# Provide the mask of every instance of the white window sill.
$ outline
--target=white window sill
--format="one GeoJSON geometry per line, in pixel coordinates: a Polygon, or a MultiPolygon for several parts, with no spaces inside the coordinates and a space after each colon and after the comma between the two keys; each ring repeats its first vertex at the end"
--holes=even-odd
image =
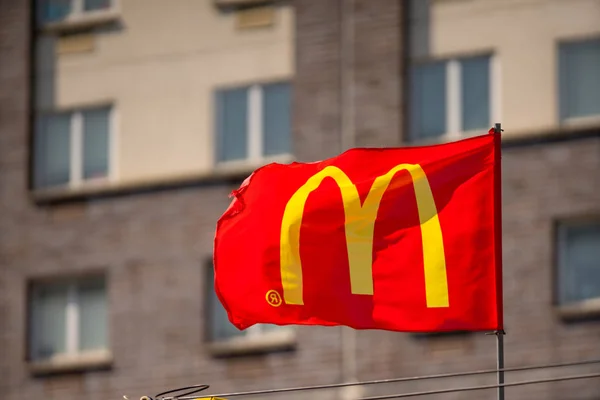
{"type": "Polygon", "coordinates": [[[253,162],[247,160],[223,163],[214,166],[212,170],[189,174],[136,180],[126,182],[110,179],[101,179],[90,181],[84,181],[76,186],[69,185],[41,188],[35,188],[31,190],[31,195],[34,202],[43,203],[65,201],[81,198],[103,195],[116,195],[122,193],[155,188],[168,187],[190,184],[197,182],[221,180],[226,179],[238,179],[243,180],[258,168],[272,162],[287,163],[294,161],[294,157],[290,155],[282,155],[263,159],[253,162]]]}
{"type": "Polygon", "coordinates": [[[415,138],[407,137],[404,143],[408,146],[425,146],[448,143],[481,135],[487,134],[489,130],[492,126],[490,124],[490,128],[478,130],[474,130],[454,133],[446,133],[438,136],[427,138],[415,138]]]}
{"type": "Polygon", "coordinates": [[[64,185],[51,186],[31,189],[34,197],[35,198],[67,198],[78,194],[102,192],[110,188],[115,186],[115,183],[108,178],[97,178],[93,179],[88,179],[76,184],[69,183],[64,185]]]}
{"type": "Polygon", "coordinates": [[[215,4],[219,7],[223,8],[247,6],[254,6],[267,4],[272,2],[274,0],[215,0],[215,4]]]}
{"type": "Polygon", "coordinates": [[[258,168],[271,163],[280,163],[285,164],[295,161],[293,155],[289,154],[280,155],[265,157],[255,160],[248,160],[250,159],[221,162],[217,163],[214,168],[216,174],[223,175],[245,173],[250,173],[258,168]]]}
{"type": "Polygon", "coordinates": [[[561,121],[561,127],[568,129],[578,129],[591,128],[595,128],[600,126],[600,115],[590,115],[592,116],[580,117],[568,118],[561,121]]]}
{"type": "Polygon", "coordinates": [[[272,331],[257,335],[236,337],[228,340],[213,342],[207,345],[209,352],[214,356],[230,356],[290,350],[295,348],[297,342],[295,329],[289,328],[284,328],[280,330],[272,331]]]}
{"type": "Polygon", "coordinates": [[[595,317],[600,316],[600,298],[595,298],[565,305],[561,305],[557,307],[557,312],[560,317],[564,319],[583,319],[591,317],[595,317]]]}
{"type": "Polygon", "coordinates": [[[62,20],[54,22],[42,23],[39,28],[43,31],[54,33],[65,32],[75,30],[90,29],[109,24],[118,21],[121,17],[121,12],[117,8],[102,10],[71,15],[62,20]]]}
{"type": "Polygon", "coordinates": [[[109,368],[112,364],[113,360],[111,352],[103,349],[102,351],[87,352],[74,355],[58,355],[46,360],[35,361],[30,361],[29,366],[30,372],[37,375],[46,374],[50,374],[82,371],[94,369],[102,369],[109,368]]]}

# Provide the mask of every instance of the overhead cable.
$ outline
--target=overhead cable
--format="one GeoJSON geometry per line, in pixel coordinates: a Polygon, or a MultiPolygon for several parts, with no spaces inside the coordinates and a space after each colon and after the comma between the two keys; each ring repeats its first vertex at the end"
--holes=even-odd
{"type": "MultiPolygon", "coordinates": [[[[250,391],[236,392],[212,395],[212,397],[229,397],[259,395],[314,390],[330,389],[357,386],[406,382],[413,381],[436,379],[460,377],[496,373],[499,371],[510,372],[557,368],[588,365],[593,364],[600,364],[600,360],[589,360],[585,361],[526,366],[500,369],[491,369],[452,373],[385,379],[356,382],[341,383],[284,388],[250,391]]],[[[198,398],[198,396],[178,396],[174,397],[163,397],[162,400],[193,400],[198,398]]],[[[570,379],[583,379],[589,377],[600,376],[600,374],[592,376],[583,375],[567,378],[570,379]]],[[[493,385],[482,387],[480,389],[496,388],[503,385],[493,385]]],[[[503,386],[512,386],[525,384],[529,384],[517,382],[515,383],[506,384],[503,386]]],[[[471,388],[467,390],[479,390],[471,388]]],[[[565,380],[565,378],[560,378],[560,380],[565,380]]],[[[543,383],[543,381],[538,382],[543,383]]]]}

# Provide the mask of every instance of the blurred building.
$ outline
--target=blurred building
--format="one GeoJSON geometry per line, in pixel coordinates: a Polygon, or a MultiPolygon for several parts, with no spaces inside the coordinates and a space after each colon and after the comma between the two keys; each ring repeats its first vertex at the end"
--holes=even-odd
{"type": "MultiPolygon", "coordinates": [[[[495,368],[495,337],[478,334],[413,335],[387,332],[356,332],[341,328],[260,326],[240,333],[230,326],[212,291],[211,254],[215,223],[228,204],[228,194],[256,167],[270,161],[311,161],[332,156],[349,147],[419,145],[453,140],[486,131],[495,122],[503,123],[504,279],[507,367],[600,358],[600,38],[600,0],[300,0],[281,2],[262,0],[47,0],[34,6],[23,0],[2,0],[0,10],[0,389],[9,400],[33,397],[89,400],[140,396],[190,384],[207,383],[220,392],[376,379],[495,368]]],[[[593,399],[600,391],[600,379],[507,388],[507,399],[593,399]]],[[[494,374],[474,377],[366,387],[356,392],[320,391],[314,397],[333,398],[495,383],[494,374]]],[[[598,365],[506,375],[508,381],[599,371],[598,365]]],[[[494,391],[456,393],[445,398],[494,398],[494,391]]],[[[308,398],[309,391],[277,397],[308,398]]]]}

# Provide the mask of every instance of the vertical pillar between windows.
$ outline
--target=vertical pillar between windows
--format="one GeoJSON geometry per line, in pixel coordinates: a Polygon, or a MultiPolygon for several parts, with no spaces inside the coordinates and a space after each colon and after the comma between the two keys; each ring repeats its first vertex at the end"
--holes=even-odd
{"type": "Polygon", "coordinates": [[[77,288],[75,283],[71,283],[68,287],[66,317],[66,350],[67,354],[77,354],[79,347],[79,316],[78,297],[77,288]]]}
{"type": "Polygon", "coordinates": [[[70,186],[75,187],[79,186],[82,180],[83,170],[83,158],[82,154],[83,146],[83,116],[81,112],[77,111],[72,114],[71,125],[71,135],[70,158],[70,186]]]}
{"type": "Polygon", "coordinates": [[[263,126],[263,121],[262,117],[263,111],[263,98],[262,88],[258,85],[254,85],[249,88],[248,93],[248,157],[251,162],[258,162],[262,158],[263,126]]]}
{"type": "Polygon", "coordinates": [[[461,80],[461,72],[460,63],[456,60],[450,60],[447,65],[446,75],[447,83],[446,82],[447,88],[446,98],[447,106],[447,135],[451,137],[459,136],[462,129],[462,123],[461,80]]]}
{"type": "Polygon", "coordinates": [[[71,14],[74,15],[79,16],[83,14],[84,10],[84,0],[71,0],[72,8],[72,10],[71,14]]]}

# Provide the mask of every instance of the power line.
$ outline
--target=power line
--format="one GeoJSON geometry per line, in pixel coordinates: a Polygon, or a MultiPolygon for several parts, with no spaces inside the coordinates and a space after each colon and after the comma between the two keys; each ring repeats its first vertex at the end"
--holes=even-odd
{"type": "MultiPolygon", "coordinates": [[[[469,376],[496,373],[499,371],[510,372],[578,366],[594,364],[599,364],[600,360],[588,360],[586,361],[517,367],[500,369],[490,369],[465,372],[450,373],[410,377],[383,379],[349,383],[342,383],[275,389],[227,393],[212,395],[214,397],[228,397],[258,395],[314,390],[340,388],[354,386],[405,382],[412,381],[469,376]]],[[[484,386],[467,388],[467,390],[475,390],[511,386],[523,385],[530,383],[517,382],[509,384],[484,386]]],[[[175,396],[162,398],[162,400],[191,400],[198,399],[199,395],[193,396],[175,396]]],[[[559,380],[580,379],[595,377],[600,376],[600,374],[590,376],[586,375],[578,375],[573,377],[563,378],[558,378],[559,380]]],[[[542,383],[548,380],[542,380],[540,381],[523,381],[533,383],[542,383]]],[[[381,398],[366,398],[360,400],[375,400],[381,398]]],[[[396,397],[383,397],[380,399],[394,398],[396,397]]],[[[446,390],[456,391],[459,389],[447,389],[446,390]]],[[[423,394],[433,394],[435,393],[423,392],[423,394]]],[[[211,396],[200,396],[210,398],[211,396]]],[[[441,393],[447,393],[443,391],[441,393]]]]}
{"type": "Polygon", "coordinates": [[[600,377],[600,373],[596,373],[594,374],[586,374],[569,376],[543,379],[523,381],[509,383],[505,383],[500,385],[496,384],[488,385],[473,386],[458,388],[436,390],[399,394],[383,395],[381,396],[365,397],[358,400],[381,400],[394,399],[418,396],[427,395],[469,391],[492,389],[500,387],[522,386],[525,385],[563,381],[585,379],[600,377]]]}

